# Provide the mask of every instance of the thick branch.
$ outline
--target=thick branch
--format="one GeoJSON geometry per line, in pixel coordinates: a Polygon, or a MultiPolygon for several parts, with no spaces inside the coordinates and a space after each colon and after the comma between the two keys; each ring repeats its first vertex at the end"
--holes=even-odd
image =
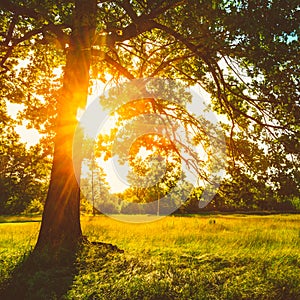
{"type": "Polygon", "coordinates": [[[133,9],[131,5],[129,0],[124,0],[124,1],[120,3],[120,5],[126,12],[132,20],[133,21],[137,20],[138,17],[136,13],[133,9]]]}
{"type": "Polygon", "coordinates": [[[11,41],[13,34],[14,29],[18,19],[18,17],[15,13],[14,15],[11,22],[7,33],[6,38],[3,44],[6,46],[8,46],[10,41],[11,41]]]}
{"type": "Polygon", "coordinates": [[[127,69],[117,62],[111,58],[108,54],[103,51],[94,49],[92,49],[92,55],[95,56],[99,56],[101,57],[111,65],[117,69],[120,73],[128,79],[131,80],[135,79],[135,78],[127,69]]]}

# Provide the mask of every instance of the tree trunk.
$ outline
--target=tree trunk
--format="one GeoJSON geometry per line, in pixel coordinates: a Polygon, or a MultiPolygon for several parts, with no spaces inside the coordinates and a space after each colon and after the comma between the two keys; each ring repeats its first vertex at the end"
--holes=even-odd
{"type": "MultiPolygon", "coordinates": [[[[63,84],[61,94],[57,102],[57,112],[56,135],[55,139],[53,163],[49,188],[43,214],[41,228],[35,250],[43,250],[48,249],[50,254],[62,248],[73,249],[82,237],[80,222],[80,188],[75,176],[72,157],[74,149],[77,153],[81,150],[73,146],[73,137],[78,123],[76,117],[78,108],[85,106],[86,102],[89,82],[89,73],[91,58],[91,46],[94,39],[96,24],[96,14],[97,4],[96,0],[76,0],[74,10],[72,32],[70,36],[70,44],[66,49],[67,53],[63,84]]],[[[81,160],[78,158],[74,165],[80,171],[81,165],[81,160]]]]}

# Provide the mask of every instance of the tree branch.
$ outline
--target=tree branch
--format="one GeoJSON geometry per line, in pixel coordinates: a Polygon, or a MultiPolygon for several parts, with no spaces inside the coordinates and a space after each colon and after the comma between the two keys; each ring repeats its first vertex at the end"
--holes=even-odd
{"type": "Polygon", "coordinates": [[[18,15],[14,14],[8,30],[5,41],[3,43],[4,46],[8,46],[10,41],[11,41],[13,34],[14,29],[18,19],[18,15]]]}
{"type": "Polygon", "coordinates": [[[135,79],[135,77],[124,67],[113,59],[106,53],[104,51],[95,49],[92,49],[91,52],[93,56],[99,56],[103,58],[108,63],[114,67],[124,76],[128,79],[131,80],[135,79]]]}
{"type": "Polygon", "coordinates": [[[132,20],[133,21],[137,20],[138,17],[136,13],[133,9],[129,1],[130,0],[126,0],[122,1],[119,5],[122,7],[132,20]]]}
{"type": "MultiPolygon", "coordinates": [[[[67,28],[71,26],[64,24],[55,24],[47,18],[47,16],[43,13],[30,8],[13,3],[12,3],[8,0],[1,0],[0,3],[0,8],[2,8],[13,13],[14,15],[13,19],[8,32],[7,35],[8,38],[12,39],[13,34],[13,30],[17,20],[16,17],[20,15],[29,17],[33,18],[37,20],[43,20],[48,23],[43,27],[43,31],[48,30],[55,34],[60,41],[65,41],[67,38],[67,34],[65,34],[62,30],[63,28],[67,28]]],[[[33,35],[28,34],[29,38],[33,35]]],[[[35,30],[38,31],[38,29],[35,30]]],[[[23,41],[25,40],[24,38],[23,41]]]]}
{"type": "Polygon", "coordinates": [[[180,57],[175,57],[175,58],[164,61],[162,61],[158,67],[151,73],[150,77],[155,77],[159,72],[172,63],[178,61],[182,61],[180,60],[186,59],[191,57],[191,54],[187,54],[189,55],[185,55],[180,57]]]}
{"type": "Polygon", "coordinates": [[[30,17],[35,19],[38,20],[42,18],[43,18],[42,15],[37,12],[33,9],[10,2],[12,1],[6,0],[1,0],[0,3],[0,8],[3,8],[17,15],[20,15],[30,17]]]}
{"type": "Polygon", "coordinates": [[[189,42],[188,40],[179,33],[172,29],[166,26],[155,21],[151,21],[155,23],[155,27],[171,35],[176,39],[181,42],[191,51],[196,55],[198,55],[207,64],[217,86],[218,98],[227,108],[226,110],[232,118],[232,112],[234,111],[253,121],[261,126],[266,128],[281,129],[286,129],[286,126],[274,125],[269,123],[265,123],[252,116],[241,110],[236,107],[226,99],[223,96],[226,89],[238,97],[239,97],[250,103],[253,99],[242,94],[238,94],[234,93],[228,84],[227,84],[219,67],[216,62],[211,62],[212,58],[209,58],[208,54],[201,51],[199,51],[199,46],[189,42]]]}
{"type": "Polygon", "coordinates": [[[203,53],[200,53],[199,48],[201,46],[194,45],[196,44],[191,43],[184,37],[182,35],[171,28],[157,22],[153,20],[154,21],[152,21],[155,27],[156,28],[161,30],[172,36],[177,40],[184,44],[187,48],[195,54],[200,55],[200,54],[203,55],[203,53]]]}
{"type": "Polygon", "coordinates": [[[6,62],[10,55],[11,55],[14,48],[21,43],[40,33],[44,33],[48,31],[49,30],[53,32],[57,31],[55,32],[61,31],[59,39],[61,43],[69,36],[65,34],[60,30],[65,26],[61,25],[55,25],[51,23],[51,24],[44,25],[43,27],[26,32],[22,37],[16,39],[12,38],[13,29],[12,23],[11,25],[8,32],[6,40],[0,44],[4,46],[9,47],[8,48],[5,54],[1,57],[0,66],[4,69],[0,73],[1,74],[5,73],[8,69],[5,65],[6,62]],[[11,43],[10,47],[8,44],[11,43]]]}

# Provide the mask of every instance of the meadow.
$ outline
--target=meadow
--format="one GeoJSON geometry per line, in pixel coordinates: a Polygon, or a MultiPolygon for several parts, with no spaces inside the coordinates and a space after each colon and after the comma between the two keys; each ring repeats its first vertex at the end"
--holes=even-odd
{"type": "MultiPolygon", "coordinates": [[[[156,222],[144,224],[131,224],[116,221],[106,216],[82,217],[82,225],[83,231],[90,241],[99,241],[116,245],[125,252],[112,251],[102,246],[90,244],[83,247],[76,256],[73,269],[53,270],[41,270],[22,277],[23,292],[20,299],[283,299],[300,300],[300,215],[271,215],[267,216],[241,215],[198,215],[196,216],[170,216],[156,222]],[[67,288],[62,288],[63,283],[67,283],[67,288]]],[[[0,219],[0,288],[13,276],[15,267],[23,263],[35,244],[40,224],[39,218],[4,218],[0,219]]]]}

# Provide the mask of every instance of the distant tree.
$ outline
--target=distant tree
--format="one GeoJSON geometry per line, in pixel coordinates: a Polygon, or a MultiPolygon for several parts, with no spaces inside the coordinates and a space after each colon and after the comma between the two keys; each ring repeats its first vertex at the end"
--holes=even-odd
{"type": "MultiPolygon", "coordinates": [[[[131,167],[128,173],[127,177],[130,187],[122,193],[122,199],[129,202],[147,204],[147,206],[140,205],[139,213],[164,214],[172,212],[184,202],[192,187],[185,192],[185,188],[189,185],[185,180],[185,175],[181,167],[181,157],[174,150],[171,144],[162,137],[154,134],[149,134],[140,138],[132,145],[129,157],[129,163],[131,167]],[[172,196],[166,201],[159,201],[168,195],[172,190],[172,196]]],[[[126,211],[130,212],[129,209],[130,205],[126,205],[126,211]]]]}
{"type": "Polygon", "coordinates": [[[2,119],[0,126],[0,188],[0,214],[20,214],[34,201],[44,203],[46,196],[48,185],[50,170],[50,159],[40,145],[33,146],[29,148],[20,141],[20,136],[15,132],[14,127],[16,121],[11,118],[7,113],[5,104],[2,99],[0,108],[0,112],[2,119]]]}
{"type": "Polygon", "coordinates": [[[85,164],[88,168],[82,175],[80,183],[81,189],[81,193],[83,198],[89,201],[89,202],[93,207],[93,213],[99,212],[112,213],[119,213],[118,202],[115,196],[111,194],[110,190],[110,186],[106,180],[106,175],[103,169],[99,166],[95,160],[93,161],[88,161],[88,164],[85,164]]]}

